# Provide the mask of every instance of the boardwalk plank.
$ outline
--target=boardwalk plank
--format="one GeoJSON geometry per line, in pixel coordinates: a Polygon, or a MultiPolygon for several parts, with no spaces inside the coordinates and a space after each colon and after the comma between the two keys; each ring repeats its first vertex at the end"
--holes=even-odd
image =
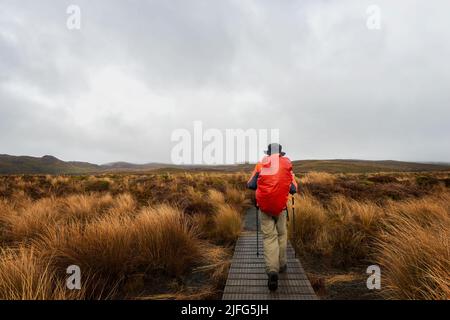
{"type": "MultiPolygon", "coordinates": [[[[279,286],[278,290],[274,292],[270,292],[267,287],[267,275],[265,271],[265,264],[263,254],[263,248],[262,235],[259,233],[259,246],[257,247],[256,231],[245,231],[237,241],[222,300],[229,300],[314,300],[318,298],[315,294],[300,262],[297,258],[293,248],[289,242],[287,250],[288,272],[279,275],[279,286]],[[260,254],[258,257],[256,254],[258,247],[260,254]]],[[[255,215],[254,211],[246,214],[255,215]]],[[[247,221],[252,220],[248,216],[247,221]]]]}
{"type": "MultiPolygon", "coordinates": [[[[228,286],[266,286],[267,284],[267,280],[266,278],[262,278],[260,279],[228,279],[227,283],[225,284],[228,286]]],[[[280,279],[279,282],[279,286],[310,286],[309,282],[305,279],[280,279]]]]}
{"type": "MultiPolygon", "coordinates": [[[[243,279],[259,279],[263,280],[267,283],[267,277],[266,273],[251,274],[237,273],[230,274],[228,276],[228,280],[243,279]]],[[[286,275],[280,275],[280,279],[302,279],[307,280],[307,278],[305,274],[288,274],[286,275]]]]}
{"type": "Polygon", "coordinates": [[[317,300],[317,297],[309,294],[290,294],[288,295],[284,294],[270,293],[271,292],[263,294],[238,294],[232,293],[223,295],[223,300],[317,300]]]}
{"type": "MultiPolygon", "coordinates": [[[[248,294],[252,293],[254,294],[269,293],[266,285],[262,286],[226,286],[225,291],[224,289],[224,294],[234,293],[238,294],[241,293],[248,294]]],[[[306,286],[279,286],[276,292],[278,294],[292,295],[301,293],[302,294],[312,294],[310,287],[306,286]]]]}

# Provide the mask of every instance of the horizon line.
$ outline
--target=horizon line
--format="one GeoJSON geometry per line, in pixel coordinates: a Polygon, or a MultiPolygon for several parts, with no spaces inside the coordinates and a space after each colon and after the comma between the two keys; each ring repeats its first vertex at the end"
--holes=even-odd
{"type": "MultiPolygon", "coordinates": [[[[197,164],[193,163],[189,164],[175,164],[168,162],[147,162],[141,163],[137,162],[123,161],[121,160],[102,163],[98,163],[89,161],[77,160],[65,160],[56,156],[48,154],[45,154],[41,156],[29,155],[15,155],[3,153],[0,156],[23,157],[28,157],[40,159],[47,157],[52,157],[64,162],[75,162],[86,163],[99,166],[104,166],[113,165],[118,163],[122,163],[132,165],[138,165],[138,166],[155,164],[162,165],[179,166],[177,167],[188,166],[204,166],[208,167],[217,166],[228,166],[252,164],[256,164],[256,162],[237,162],[230,164],[197,164]]],[[[450,161],[436,160],[419,161],[415,160],[403,160],[383,158],[384,159],[375,159],[353,158],[302,158],[300,159],[290,159],[292,162],[297,161],[340,161],[338,160],[347,161],[384,161],[407,162],[412,163],[435,164],[450,164],[450,161]]]]}

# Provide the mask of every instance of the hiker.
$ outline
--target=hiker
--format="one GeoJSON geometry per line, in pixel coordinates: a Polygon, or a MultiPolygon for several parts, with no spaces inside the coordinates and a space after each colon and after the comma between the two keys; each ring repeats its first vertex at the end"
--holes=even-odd
{"type": "Polygon", "coordinates": [[[292,169],[291,161],[286,157],[281,145],[277,143],[273,143],[268,146],[266,155],[261,162],[257,163],[252,175],[247,184],[248,189],[256,190],[256,204],[260,211],[259,215],[261,223],[261,230],[263,235],[264,251],[264,256],[268,278],[268,286],[271,291],[275,291],[278,287],[278,274],[286,272],[287,268],[286,248],[287,246],[287,211],[285,211],[289,195],[297,193],[297,184],[292,169]]]}

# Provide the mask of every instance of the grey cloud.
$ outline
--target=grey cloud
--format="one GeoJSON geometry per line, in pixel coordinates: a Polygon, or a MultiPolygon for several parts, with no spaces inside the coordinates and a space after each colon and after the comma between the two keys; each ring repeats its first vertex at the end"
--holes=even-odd
{"type": "Polygon", "coordinates": [[[202,120],[205,128],[280,128],[282,142],[292,158],[349,158],[450,161],[450,90],[450,65],[447,61],[450,51],[450,22],[447,18],[450,7],[448,1],[378,1],[382,15],[382,30],[370,32],[366,27],[366,9],[371,1],[183,1],[76,1],[82,11],[82,31],[70,31],[65,28],[67,1],[3,1],[0,5],[0,153],[41,155],[51,153],[64,159],[83,160],[99,163],[120,160],[140,162],[155,161],[170,161],[170,133],[177,128],[192,128],[192,120],[202,120]]]}

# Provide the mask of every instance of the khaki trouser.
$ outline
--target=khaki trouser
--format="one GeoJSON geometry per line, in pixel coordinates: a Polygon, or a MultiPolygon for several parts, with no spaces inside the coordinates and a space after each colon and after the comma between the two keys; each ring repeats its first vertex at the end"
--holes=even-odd
{"type": "Polygon", "coordinates": [[[267,273],[272,272],[279,272],[280,266],[286,265],[287,261],[286,257],[287,237],[286,212],[283,211],[278,217],[274,217],[266,213],[262,212],[260,213],[261,229],[263,235],[264,249],[264,255],[267,273]]]}

